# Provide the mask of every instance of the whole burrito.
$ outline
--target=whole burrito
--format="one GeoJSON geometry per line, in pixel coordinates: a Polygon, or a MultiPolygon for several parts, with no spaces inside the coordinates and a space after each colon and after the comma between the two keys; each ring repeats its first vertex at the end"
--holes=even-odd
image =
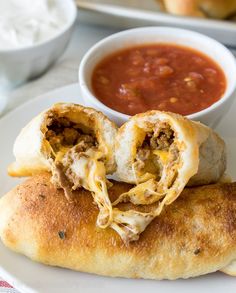
{"type": "MultiPolygon", "coordinates": [[[[82,189],[78,190],[73,193],[74,200],[72,204],[68,204],[61,189],[56,189],[50,182],[50,176],[41,174],[32,177],[12,190],[0,199],[0,238],[7,247],[34,260],[49,265],[58,266],[101,275],[117,277],[155,279],[168,279],[187,278],[201,275],[220,270],[233,274],[231,267],[236,257],[236,183],[226,184],[218,184],[185,189],[177,200],[148,226],[138,241],[132,242],[126,247],[118,235],[111,229],[97,229],[95,225],[98,209],[93,203],[91,193],[82,189]]],[[[113,200],[122,192],[129,190],[129,184],[115,182],[109,190],[109,195],[113,200]]],[[[126,203],[120,204],[119,209],[131,208],[140,209],[136,206],[126,203]]],[[[154,206],[147,206],[148,210],[156,207],[154,206]]]]}
{"type": "Polygon", "coordinates": [[[98,217],[98,226],[105,227],[112,221],[112,206],[107,193],[107,185],[109,185],[106,175],[114,172],[116,168],[114,153],[114,144],[117,131],[116,125],[100,112],[93,109],[84,107],[80,105],[63,103],[56,104],[33,119],[21,132],[17,138],[14,145],[14,153],[16,160],[13,164],[9,166],[8,171],[11,176],[27,176],[44,171],[48,171],[52,172],[52,182],[58,187],[64,189],[66,197],[70,200],[72,191],[82,187],[92,192],[95,200],[101,212],[98,217]]]}

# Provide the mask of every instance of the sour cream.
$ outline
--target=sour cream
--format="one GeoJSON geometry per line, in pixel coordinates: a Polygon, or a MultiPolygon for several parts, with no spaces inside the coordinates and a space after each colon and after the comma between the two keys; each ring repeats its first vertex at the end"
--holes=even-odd
{"type": "Polygon", "coordinates": [[[10,49],[24,47],[40,43],[49,39],[58,33],[67,22],[67,19],[60,4],[61,1],[55,0],[0,0],[0,49],[10,49]]]}

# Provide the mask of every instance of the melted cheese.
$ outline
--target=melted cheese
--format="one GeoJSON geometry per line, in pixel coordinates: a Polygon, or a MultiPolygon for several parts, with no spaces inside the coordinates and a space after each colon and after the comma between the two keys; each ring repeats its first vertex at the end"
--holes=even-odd
{"type": "Polygon", "coordinates": [[[169,151],[163,150],[153,150],[152,152],[153,154],[158,156],[160,159],[162,164],[165,165],[166,165],[166,164],[169,160],[170,156],[169,151]]]}
{"type": "Polygon", "coordinates": [[[111,225],[111,226],[120,236],[125,243],[130,243],[128,242],[138,240],[139,236],[146,228],[153,219],[154,215],[151,214],[153,213],[143,213],[133,210],[125,211],[121,211],[118,209],[113,209],[113,221],[111,225]]]}
{"type": "MultiPolygon", "coordinates": [[[[131,201],[134,204],[138,205],[143,204],[141,205],[149,204],[153,203],[161,199],[165,194],[163,190],[162,186],[158,185],[158,182],[154,179],[156,179],[156,174],[146,173],[144,174],[138,174],[140,179],[141,177],[143,181],[139,180],[141,181],[136,180],[137,182],[135,187],[131,189],[127,192],[120,195],[119,198],[112,204],[115,205],[121,202],[131,201]]],[[[153,150],[152,153],[160,158],[161,163],[163,167],[163,169],[166,169],[166,167],[169,161],[170,157],[170,155],[168,151],[164,150],[153,150]]],[[[136,177],[137,175],[136,170],[134,170],[135,169],[135,165],[133,165],[133,170],[135,174],[136,177]]]]}
{"type": "Polygon", "coordinates": [[[72,178],[67,178],[73,185],[72,189],[76,189],[80,186],[92,192],[94,200],[97,204],[100,211],[98,216],[97,221],[98,226],[102,228],[106,228],[110,223],[112,219],[112,206],[108,195],[107,186],[106,171],[104,163],[102,162],[103,154],[102,152],[96,149],[92,148],[87,150],[86,152],[78,153],[73,157],[72,162],[69,166],[67,162],[63,164],[63,160],[65,156],[73,147],[69,147],[61,146],[59,151],[55,155],[54,163],[60,162],[66,167],[69,172],[73,174],[72,178]]]}
{"type": "Polygon", "coordinates": [[[97,223],[99,227],[104,228],[110,225],[112,218],[112,206],[108,194],[106,182],[107,181],[106,176],[106,172],[104,164],[101,160],[104,154],[96,150],[90,149],[82,154],[78,159],[74,160],[69,169],[80,179],[82,187],[92,192],[94,200],[97,204],[100,211],[98,216],[97,223]]]}
{"type": "Polygon", "coordinates": [[[151,204],[161,199],[164,195],[163,193],[157,191],[158,186],[156,180],[152,178],[152,179],[149,180],[143,183],[138,184],[138,185],[132,188],[127,192],[120,195],[118,199],[113,203],[113,206],[117,205],[120,202],[125,202],[129,201],[136,205],[142,205],[151,204]]]}
{"type": "Polygon", "coordinates": [[[70,147],[61,146],[59,151],[55,154],[55,162],[61,162],[66,153],[70,150],[70,147]]]}
{"type": "MultiPolygon", "coordinates": [[[[118,199],[113,203],[113,206],[117,205],[120,202],[130,202],[136,205],[146,205],[151,204],[160,200],[166,196],[167,189],[165,187],[162,183],[162,177],[168,174],[168,164],[170,161],[170,155],[169,151],[163,150],[153,150],[152,154],[158,157],[162,166],[162,175],[159,181],[156,180],[156,174],[154,178],[149,178],[150,175],[154,176],[154,174],[147,173],[140,176],[146,177],[148,179],[143,182],[138,184],[127,192],[120,195],[118,199]]],[[[134,241],[138,239],[140,234],[145,230],[147,226],[154,218],[160,214],[163,207],[163,200],[158,207],[152,212],[148,213],[144,213],[136,211],[131,210],[127,211],[121,211],[117,209],[113,209],[113,221],[111,226],[121,237],[125,242],[134,241]]],[[[136,173],[134,169],[135,175],[136,173]]]]}

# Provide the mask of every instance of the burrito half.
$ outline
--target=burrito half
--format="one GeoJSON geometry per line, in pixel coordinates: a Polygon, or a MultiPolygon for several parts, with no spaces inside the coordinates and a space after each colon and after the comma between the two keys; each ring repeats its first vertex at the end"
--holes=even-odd
{"type": "Polygon", "coordinates": [[[110,184],[106,178],[106,174],[110,174],[114,172],[116,168],[114,154],[114,143],[117,130],[116,125],[100,112],[90,108],[86,108],[80,105],[62,103],[64,104],[56,104],[32,120],[21,132],[17,138],[14,147],[14,153],[16,160],[8,169],[9,174],[13,176],[27,176],[44,171],[52,171],[52,182],[59,188],[63,188],[67,199],[70,200],[72,191],[82,187],[92,192],[95,200],[100,210],[97,223],[101,227],[105,227],[110,223],[112,215],[112,207],[107,192],[107,188],[110,184]]]}
{"type": "Polygon", "coordinates": [[[113,221],[112,226],[121,236],[126,241],[138,240],[139,235],[154,218],[160,214],[164,206],[170,204],[176,199],[187,184],[190,186],[208,184],[219,181],[225,170],[226,164],[225,145],[223,141],[213,130],[198,122],[193,122],[182,116],[176,114],[157,111],[151,111],[140,114],[134,116],[118,130],[116,141],[116,147],[117,175],[121,181],[134,184],[136,185],[128,191],[120,195],[113,205],[114,207],[120,202],[125,202],[129,201],[136,205],[147,205],[159,201],[159,204],[155,210],[150,213],[144,213],[131,210],[125,211],[121,211],[115,208],[113,214],[113,221]]]}

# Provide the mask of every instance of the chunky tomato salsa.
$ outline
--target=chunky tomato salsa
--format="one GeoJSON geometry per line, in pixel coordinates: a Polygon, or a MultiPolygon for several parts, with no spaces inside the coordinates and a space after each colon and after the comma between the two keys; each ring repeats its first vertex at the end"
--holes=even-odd
{"type": "Polygon", "coordinates": [[[226,79],[222,70],[213,60],[201,53],[190,48],[169,44],[147,44],[149,45],[133,47],[117,52],[107,57],[98,64],[93,73],[92,78],[92,86],[95,96],[102,102],[109,107],[120,112],[131,115],[153,109],[160,110],[169,111],[186,115],[194,113],[204,109],[210,106],[222,97],[226,88],[226,79]]]}

